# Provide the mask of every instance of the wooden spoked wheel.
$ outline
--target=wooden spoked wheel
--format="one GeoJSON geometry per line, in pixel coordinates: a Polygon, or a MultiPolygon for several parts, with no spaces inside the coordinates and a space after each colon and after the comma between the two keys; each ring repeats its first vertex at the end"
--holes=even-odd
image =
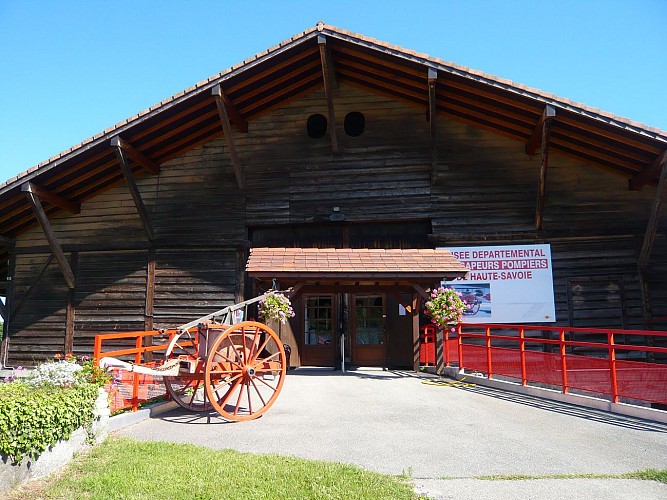
{"type": "Polygon", "coordinates": [[[276,400],[283,385],[287,369],[285,352],[282,343],[275,332],[262,323],[248,321],[231,326],[220,335],[211,346],[205,369],[205,389],[208,399],[215,410],[224,418],[231,421],[242,421],[254,419],[266,412],[276,400]]]}
{"type": "MultiPolygon", "coordinates": [[[[210,411],[212,406],[206,396],[206,392],[204,388],[204,381],[203,366],[194,373],[183,373],[175,377],[164,377],[165,387],[172,400],[184,408],[196,412],[210,411]]],[[[176,334],[169,344],[165,356],[166,360],[182,357],[198,365],[200,359],[198,334],[196,330],[187,330],[176,334]]]]}

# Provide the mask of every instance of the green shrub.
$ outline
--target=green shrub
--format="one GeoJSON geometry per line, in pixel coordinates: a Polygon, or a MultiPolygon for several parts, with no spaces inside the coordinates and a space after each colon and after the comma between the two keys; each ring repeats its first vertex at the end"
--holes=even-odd
{"type": "Polygon", "coordinates": [[[86,382],[79,383],[71,387],[62,387],[50,384],[35,386],[19,381],[0,384],[0,454],[15,463],[19,463],[26,456],[36,459],[42,452],[59,441],[68,439],[74,430],[82,426],[87,426],[93,422],[95,405],[98,394],[98,385],[86,382]]]}

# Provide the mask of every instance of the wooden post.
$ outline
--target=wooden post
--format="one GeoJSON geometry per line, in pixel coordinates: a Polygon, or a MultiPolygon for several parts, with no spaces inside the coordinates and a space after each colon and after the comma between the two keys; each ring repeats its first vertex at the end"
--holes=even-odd
{"type": "Polygon", "coordinates": [[[412,337],[413,341],[413,370],[418,373],[420,366],[420,338],[419,323],[420,293],[413,294],[412,307],[412,327],[413,333],[412,337]]]}
{"type": "Polygon", "coordinates": [[[437,70],[428,67],[428,75],[429,111],[428,115],[429,121],[429,142],[431,161],[430,171],[431,183],[434,186],[437,182],[437,153],[436,130],[436,119],[437,111],[436,94],[437,70]]]}
{"type": "Polygon", "coordinates": [[[22,185],[22,189],[31,205],[38,221],[45,235],[51,249],[58,263],[69,289],[75,288],[75,278],[62,249],[53,231],[39,199],[31,190],[30,182],[22,185]]]}
{"type": "MultiPolygon", "coordinates": [[[[66,313],[66,327],[64,343],[64,353],[73,353],[74,343],[75,315],[76,310],[75,305],[75,294],[76,288],[74,287],[69,289],[68,294],[66,313]]],[[[70,255],[71,266],[74,274],[76,275],[78,266],[78,252],[72,252],[70,255]]]]}
{"type": "Polygon", "coordinates": [[[223,130],[225,139],[230,155],[232,164],[239,189],[244,189],[244,183],[243,174],[241,169],[240,162],[235,144],[232,134],[231,126],[226,106],[222,98],[222,88],[218,85],[211,90],[215,100],[223,130]]]}
{"type": "Polygon", "coordinates": [[[536,230],[541,230],[543,226],[544,200],[545,196],[548,162],[550,128],[550,123],[555,115],[555,109],[552,105],[547,105],[529,143],[526,147],[526,151],[529,155],[533,154],[538,144],[536,137],[540,136],[539,143],[542,147],[541,162],[538,187],[535,222],[536,230]]]}
{"type": "Polygon", "coordinates": [[[338,146],[333,101],[333,88],[335,81],[333,74],[326,38],[324,35],[318,35],[317,39],[319,47],[323,78],[325,95],[327,103],[327,112],[332,145],[332,153],[338,153],[338,146]]]}
{"type": "Polygon", "coordinates": [[[132,175],[131,170],[127,162],[121,145],[122,143],[120,137],[115,137],[111,139],[111,145],[115,148],[115,152],[121,169],[131,194],[145,230],[149,241],[154,240],[154,234],[148,213],[141,197],[141,195],[132,175]]]}
{"type": "Polygon", "coordinates": [[[648,266],[659,221],[663,212],[665,192],[667,191],[667,155],[663,155],[662,163],[662,167],[653,203],[652,204],[648,223],[638,260],[638,266],[641,271],[645,271],[648,266]]]}
{"type": "Polygon", "coordinates": [[[144,317],[144,330],[147,331],[153,330],[154,326],[154,300],[155,278],[156,269],[155,254],[155,249],[151,248],[148,252],[147,272],[146,281],[146,293],[144,317]]]}
{"type": "Polygon", "coordinates": [[[5,302],[5,313],[8,319],[3,320],[2,337],[2,341],[0,349],[0,367],[5,367],[8,358],[9,338],[10,326],[13,303],[13,297],[14,279],[16,267],[16,255],[12,252],[9,257],[7,280],[8,279],[5,302]]]}

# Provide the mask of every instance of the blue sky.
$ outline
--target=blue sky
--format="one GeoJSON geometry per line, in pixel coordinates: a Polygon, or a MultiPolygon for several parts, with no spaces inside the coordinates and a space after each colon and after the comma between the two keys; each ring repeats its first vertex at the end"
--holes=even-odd
{"type": "Polygon", "coordinates": [[[528,85],[667,131],[667,0],[615,0],[381,1],[221,1],[143,1],[0,0],[0,183],[75,144],[189,86],[316,24],[320,21],[528,85]]]}

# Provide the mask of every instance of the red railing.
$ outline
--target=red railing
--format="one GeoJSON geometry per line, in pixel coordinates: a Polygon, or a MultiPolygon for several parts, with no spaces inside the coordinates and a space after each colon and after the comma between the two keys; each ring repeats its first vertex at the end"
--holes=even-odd
{"type": "Polygon", "coordinates": [[[485,324],[460,324],[455,333],[445,332],[443,346],[445,367],[457,362],[458,367],[484,373],[490,380],[496,375],[517,379],[524,386],[530,382],[560,387],[563,393],[567,393],[572,389],[611,396],[612,402],[619,402],[620,398],[667,404],[667,364],[653,362],[654,358],[661,356],[667,361],[667,347],[656,347],[657,342],[667,345],[667,332],[661,331],[595,329],[580,328],[485,324]]]}
{"type": "MultiPolygon", "coordinates": [[[[94,358],[99,361],[103,357],[114,357],[137,364],[149,366],[154,366],[153,355],[162,360],[172,338],[177,333],[175,329],[164,331],[143,331],[100,334],[95,337],[94,352],[94,358]]],[[[141,403],[152,400],[165,395],[166,391],[161,377],[154,377],[134,372],[128,372],[121,369],[113,369],[112,372],[115,378],[115,382],[112,388],[108,388],[111,395],[110,399],[111,412],[127,408],[136,411],[141,403]]]]}

